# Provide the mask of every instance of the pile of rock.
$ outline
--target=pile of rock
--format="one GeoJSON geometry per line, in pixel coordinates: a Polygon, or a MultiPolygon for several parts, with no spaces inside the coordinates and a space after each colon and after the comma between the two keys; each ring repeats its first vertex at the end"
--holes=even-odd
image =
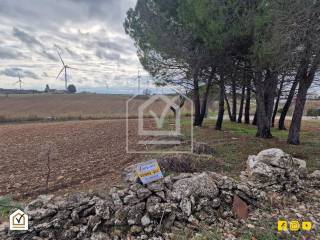
{"type": "Polygon", "coordinates": [[[292,193],[298,193],[302,190],[306,189],[306,187],[315,183],[318,177],[317,171],[309,175],[307,173],[306,162],[303,160],[295,158],[288,154],[284,153],[281,149],[273,148],[261,151],[258,155],[252,155],[248,157],[246,171],[242,172],[240,177],[242,181],[246,182],[250,185],[265,191],[283,192],[292,193]]]}
{"type": "MultiPolygon", "coordinates": [[[[171,234],[187,228],[196,231],[204,226],[215,225],[219,226],[221,222],[228,223],[234,219],[247,218],[248,210],[255,208],[257,204],[265,200],[269,191],[284,191],[296,194],[302,187],[299,181],[307,181],[306,165],[304,161],[293,158],[279,149],[271,149],[260,152],[257,156],[249,156],[247,170],[241,174],[242,181],[240,182],[226,176],[211,172],[197,173],[184,173],[167,176],[159,181],[144,185],[134,182],[124,189],[112,188],[106,196],[90,194],[75,194],[65,197],[41,196],[32,202],[24,210],[29,216],[29,230],[25,232],[5,232],[6,239],[32,239],[36,240],[47,239],[102,239],[143,239],[170,239],[171,234]]],[[[316,172],[309,176],[313,183],[319,176],[316,172]]]]}
{"type": "Polygon", "coordinates": [[[113,188],[108,196],[103,198],[98,196],[83,194],[72,195],[66,198],[47,196],[42,196],[27,205],[25,211],[30,217],[29,232],[9,232],[10,239],[125,239],[128,235],[136,239],[148,239],[153,236],[162,239],[167,234],[186,227],[195,230],[202,224],[210,225],[234,215],[232,209],[234,196],[237,195],[249,203],[254,203],[259,196],[256,192],[230,178],[213,173],[198,173],[194,174],[182,174],[174,176],[168,176],[160,181],[144,185],[136,183],[124,189],[113,188]]]}

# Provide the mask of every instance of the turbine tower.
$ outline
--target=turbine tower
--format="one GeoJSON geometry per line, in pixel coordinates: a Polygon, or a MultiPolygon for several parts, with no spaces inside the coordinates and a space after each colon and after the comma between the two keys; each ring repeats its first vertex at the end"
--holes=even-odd
{"type": "Polygon", "coordinates": [[[138,78],[137,76],[138,82],[138,95],[140,95],[140,80],[141,82],[140,70],[138,70],[138,78]]]}
{"type": "Polygon", "coordinates": [[[73,68],[67,65],[66,65],[61,56],[58,50],[58,54],[60,59],[63,66],[56,78],[57,79],[58,79],[60,75],[64,70],[65,89],[67,90],[68,86],[67,71],[68,67],[70,69],[75,69],[77,68],[73,68]]]}
{"type": "Polygon", "coordinates": [[[18,74],[19,80],[20,81],[18,81],[14,84],[19,84],[20,93],[21,93],[22,87],[23,80],[22,82],[21,78],[20,73],[18,74]]]}

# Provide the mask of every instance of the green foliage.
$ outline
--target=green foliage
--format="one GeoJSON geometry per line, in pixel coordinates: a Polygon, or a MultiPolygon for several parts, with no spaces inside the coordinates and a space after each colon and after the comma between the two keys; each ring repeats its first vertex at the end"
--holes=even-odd
{"type": "Polygon", "coordinates": [[[6,196],[2,197],[0,197],[0,217],[7,217],[11,209],[20,208],[21,208],[20,204],[17,203],[13,201],[10,197],[6,196]]]}
{"type": "Polygon", "coordinates": [[[76,93],[77,90],[76,89],[75,85],[71,84],[67,87],[68,92],[71,93],[76,93]]]}

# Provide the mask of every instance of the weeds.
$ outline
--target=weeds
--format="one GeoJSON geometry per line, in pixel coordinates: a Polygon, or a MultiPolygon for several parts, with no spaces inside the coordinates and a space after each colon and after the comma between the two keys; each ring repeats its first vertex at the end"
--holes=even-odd
{"type": "Polygon", "coordinates": [[[46,166],[46,179],[45,177],[46,183],[45,181],[46,192],[50,191],[49,190],[49,182],[51,174],[52,169],[51,168],[52,164],[52,160],[56,159],[58,155],[57,152],[57,150],[54,143],[50,142],[47,142],[43,147],[40,153],[40,158],[43,158],[45,162],[46,166]]]}
{"type": "Polygon", "coordinates": [[[11,197],[7,196],[3,196],[5,197],[0,197],[0,217],[5,218],[9,215],[11,209],[19,208],[20,210],[21,206],[20,204],[13,201],[11,197]]]}

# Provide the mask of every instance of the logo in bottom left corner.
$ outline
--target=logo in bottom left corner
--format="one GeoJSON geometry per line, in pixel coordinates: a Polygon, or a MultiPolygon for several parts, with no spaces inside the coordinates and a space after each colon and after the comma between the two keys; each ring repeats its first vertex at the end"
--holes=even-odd
{"type": "Polygon", "coordinates": [[[18,209],[10,215],[9,220],[10,226],[10,230],[15,231],[24,230],[28,230],[28,215],[26,214],[22,211],[18,209]]]}

